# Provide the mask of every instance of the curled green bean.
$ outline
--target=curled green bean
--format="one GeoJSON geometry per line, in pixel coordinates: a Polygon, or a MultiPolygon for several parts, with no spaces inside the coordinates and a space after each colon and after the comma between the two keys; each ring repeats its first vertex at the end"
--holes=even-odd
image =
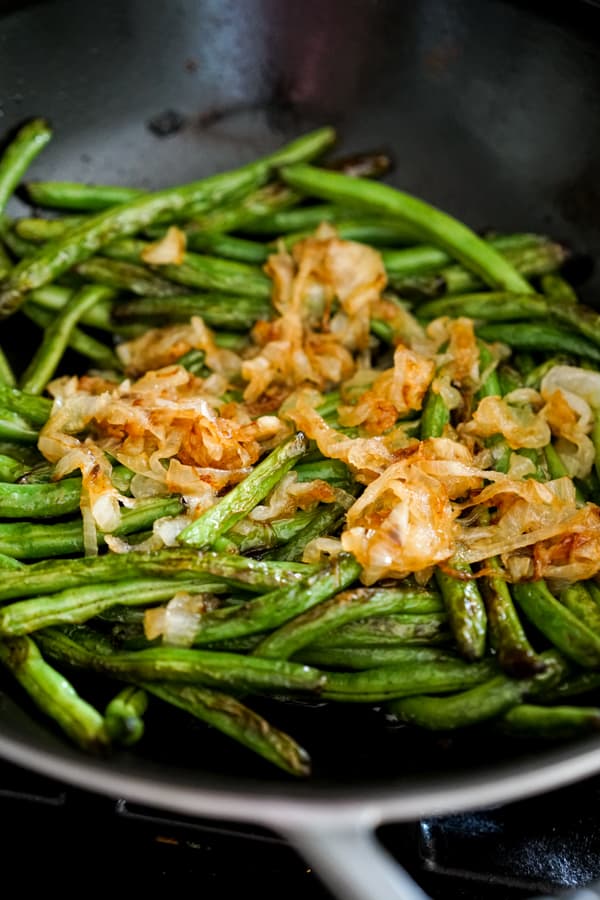
{"type": "Polygon", "coordinates": [[[0,158],[0,214],[2,214],[10,198],[29,165],[49,142],[52,136],[51,129],[44,119],[33,119],[26,123],[17,133],[0,158]]]}
{"type": "Polygon", "coordinates": [[[216,691],[194,685],[160,684],[154,682],[145,684],[147,691],[164,701],[181,709],[226,734],[290,774],[304,776],[310,774],[310,759],[306,751],[288,735],[273,726],[263,718],[233,697],[216,691]]]}
{"type": "Polygon", "coordinates": [[[0,641],[0,660],[10,671],[42,712],[54,719],[70,738],[84,749],[93,752],[100,752],[107,748],[109,741],[102,715],[78,695],[74,688],[65,677],[50,666],[43,658],[34,642],[26,637],[0,641]]]}
{"type": "Polygon", "coordinates": [[[447,730],[465,727],[499,716],[518,704],[526,697],[535,696],[557,683],[566,670],[566,666],[557,654],[548,653],[544,659],[545,663],[544,671],[527,679],[516,680],[504,675],[499,675],[462,693],[450,697],[414,696],[392,702],[389,707],[390,712],[403,721],[412,723],[424,728],[436,730],[447,730]]]}
{"type": "Polygon", "coordinates": [[[140,740],[144,732],[144,726],[143,715],[146,710],[148,703],[146,692],[134,686],[129,686],[124,688],[110,701],[105,710],[104,717],[106,731],[112,740],[126,746],[131,746],[140,740]]]}
{"type": "Polygon", "coordinates": [[[45,331],[42,342],[20,380],[21,391],[32,394],[41,394],[57,369],[69,341],[72,331],[83,312],[100,302],[112,299],[114,293],[107,287],[89,285],[76,292],[45,331]]]}
{"type": "Polygon", "coordinates": [[[523,293],[531,292],[531,288],[527,281],[520,276],[513,266],[488,244],[460,222],[421,200],[382,184],[327,171],[306,165],[284,166],[280,171],[284,181],[299,190],[337,202],[356,206],[378,212],[385,216],[395,218],[415,229],[422,238],[440,246],[492,286],[523,293]]]}

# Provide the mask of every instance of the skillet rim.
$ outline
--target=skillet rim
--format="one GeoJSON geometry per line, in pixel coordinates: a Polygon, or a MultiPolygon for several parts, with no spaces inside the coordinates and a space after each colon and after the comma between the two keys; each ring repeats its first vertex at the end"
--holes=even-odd
{"type": "MultiPolygon", "coordinates": [[[[308,792],[303,796],[292,796],[284,783],[264,782],[259,779],[236,786],[232,775],[232,787],[225,786],[229,779],[219,777],[219,787],[197,784],[159,774],[151,774],[152,765],[144,760],[147,769],[140,774],[128,772],[122,758],[109,762],[84,756],[77,748],[65,747],[61,753],[0,733],[0,757],[21,767],[91,792],[190,816],[260,823],[281,829],[319,825],[347,826],[350,821],[370,828],[386,822],[412,821],[431,816],[456,813],[520,800],[575,783],[600,772],[600,735],[568,744],[539,755],[490,766],[470,774],[462,772],[416,779],[409,788],[391,785],[330,788],[307,784],[308,792]]],[[[192,771],[181,768],[181,776],[190,776],[192,771]]]]}

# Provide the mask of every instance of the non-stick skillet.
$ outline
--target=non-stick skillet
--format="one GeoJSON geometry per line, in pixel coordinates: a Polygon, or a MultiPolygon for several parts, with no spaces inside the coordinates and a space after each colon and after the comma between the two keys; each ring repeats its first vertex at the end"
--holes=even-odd
{"type": "MultiPolygon", "coordinates": [[[[555,5],[473,0],[121,0],[21,3],[0,1],[0,125],[9,128],[35,113],[52,119],[57,137],[35,166],[39,176],[158,187],[238,165],[313,125],[328,122],[339,128],[343,150],[391,149],[397,162],[392,181],[459,215],[475,227],[545,231],[571,243],[585,257],[600,257],[600,115],[600,8],[581,2],[555,5]]],[[[73,749],[31,712],[24,699],[6,684],[0,696],[0,754],[20,764],[93,790],[191,814],[262,822],[288,835],[341,897],[378,900],[424,896],[375,844],[372,831],[383,819],[405,819],[508,801],[574,781],[600,770],[600,741],[592,740],[552,748],[499,742],[478,731],[445,741],[390,726],[377,710],[298,705],[272,708],[268,714],[307,746],[316,762],[316,776],[307,784],[294,783],[219,736],[168,711],[157,711],[148,721],[148,736],[134,753],[94,760],[73,749]]],[[[594,276],[582,288],[593,303],[594,276]]]]}

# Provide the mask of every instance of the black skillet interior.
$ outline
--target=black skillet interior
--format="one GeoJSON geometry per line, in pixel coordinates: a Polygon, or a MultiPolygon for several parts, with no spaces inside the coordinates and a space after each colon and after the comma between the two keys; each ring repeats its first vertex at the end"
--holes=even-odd
{"type": "MultiPolygon", "coordinates": [[[[453,212],[477,228],[544,231],[567,241],[586,258],[599,256],[600,163],[595,152],[599,135],[600,11],[585,3],[566,4],[553,13],[529,3],[471,0],[295,0],[106,0],[102,4],[74,0],[21,4],[0,4],[0,125],[9,129],[32,114],[48,116],[57,136],[33,168],[39,177],[128,184],[151,188],[183,182],[242,163],[317,124],[332,123],[339,129],[342,151],[390,148],[397,163],[391,181],[453,212]]],[[[388,726],[382,713],[369,709],[260,703],[276,724],[289,730],[308,748],[315,762],[314,790],[415,785],[423,777],[443,780],[450,773],[472,774],[503,760],[547,759],[540,747],[508,744],[481,732],[435,738],[388,726]]],[[[97,763],[101,770],[183,781],[197,786],[252,787],[293,794],[295,785],[224,738],[166,708],[150,712],[147,736],[135,752],[97,763]]],[[[32,713],[20,694],[9,686],[0,698],[0,754],[16,744],[75,762],[81,757],[32,713]]],[[[593,303],[594,276],[583,287],[593,303]]],[[[32,352],[22,337],[23,359],[32,352]]]]}

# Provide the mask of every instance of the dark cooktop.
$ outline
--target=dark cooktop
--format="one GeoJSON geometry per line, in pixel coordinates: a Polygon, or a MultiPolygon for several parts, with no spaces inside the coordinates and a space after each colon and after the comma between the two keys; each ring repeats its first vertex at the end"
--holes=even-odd
{"type": "MultiPolygon", "coordinates": [[[[245,896],[276,900],[331,900],[331,894],[320,884],[317,876],[283,840],[265,829],[233,823],[191,819],[87,793],[3,763],[0,767],[0,807],[3,858],[11,873],[20,873],[30,891],[55,883],[75,889],[108,889],[121,895],[133,889],[138,893],[183,888],[205,898],[238,896],[241,887],[245,896]]],[[[532,799],[481,811],[399,825],[387,825],[379,831],[382,841],[434,900],[517,900],[550,895],[600,878],[600,777],[532,799]]]]}

